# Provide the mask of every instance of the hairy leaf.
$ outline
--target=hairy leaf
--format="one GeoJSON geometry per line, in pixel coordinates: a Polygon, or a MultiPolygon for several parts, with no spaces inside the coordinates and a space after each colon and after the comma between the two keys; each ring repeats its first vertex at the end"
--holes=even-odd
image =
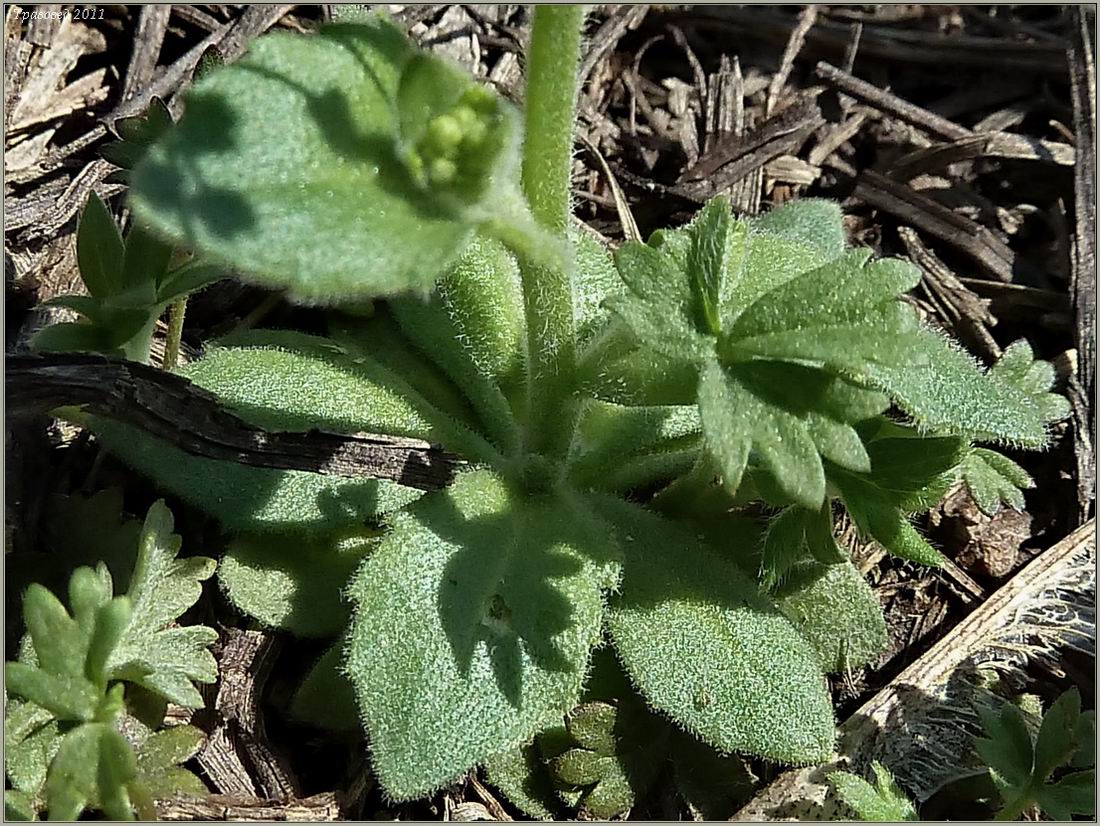
{"type": "Polygon", "coordinates": [[[711,745],[723,751],[747,753],[785,762],[804,763],[825,759],[831,751],[834,737],[831,705],[813,650],[783,615],[765,600],[732,563],[707,548],[672,523],[632,506],[620,505],[613,515],[625,556],[622,592],[609,606],[609,625],[614,643],[631,678],[650,704],[711,745]]]}
{"type": "Polygon", "coordinates": [[[1002,502],[1015,510],[1022,511],[1026,507],[1022,489],[1034,487],[1034,482],[1028,473],[1016,463],[996,451],[983,448],[971,448],[959,466],[959,472],[978,507],[988,516],[995,516],[1002,502]]]}
{"type": "Polygon", "coordinates": [[[888,635],[882,609],[875,594],[853,565],[848,561],[830,564],[811,561],[797,564],[790,572],[789,577],[774,595],[780,610],[812,645],[818,655],[822,669],[828,673],[840,673],[872,662],[888,645],[888,635]]]}
{"type": "Polygon", "coordinates": [[[508,399],[501,388],[502,381],[514,390],[523,388],[523,314],[517,266],[504,249],[492,241],[475,241],[453,269],[442,279],[430,297],[408,296],[391,299],[390,308],[406,336],[460,388],[479,416],[480,428],[507,452],[517,450],[520,432],[508,399]]]}
{"type": "Polygon", "coordinates": [[[548,769],[560,786],[580,792],[579,803],[588,813],[605,820],[627,811],[654,784],[666,758],[669,733],[669,725],[651,713],[629,683],[611,651],[605,648],[594,653],[592,672],[584,703],[571,711],[565,720],[566,735],[559,753],[550,760],[548,769]]]}
{"type": "Polygon", "coordinates": [[[834,772],[829,775],[829,781],[833,786],[838,797],[863,821],[894,822],[919,820],[915,808],[884,766],[876,762],[871,765],[874,776],[874,785],[858,776],[847,772],[834,772]]]}
{"type": "Polygon", "coordinates": [[[350,615],[350,607],[343,601],[342,593],[355,569],[374,545],[374,534],[360,529],[337,535],[309,536],[282,534],[274,536],[245,535],[232,538],[218,571],[219,582],[235,606],[244,613],[268,626],[288,631],[300,637],[332,637],[345,626],[350,615]]]}
{"type": "Polygon", "coordinates": [[[191,89],[183,120],[150,148],[134,172],[132,198],[136,213],[160,232],[264,285],[287,289],[298,300],[323,304],[429,286],[462,251],[479,225],[522,225],[524,203],[504,205],[505,195],[514,192],[518,173],[518,119],[507,103],[436,57],[415,50],[396,26],[378,17],[364,22],[330,25],[310,37],[277,32],[254,41],[245,58],[210,73],[191,89]],[[519,207],[520,217],[512,220],[509,211],[519,207]]]}
{"type": "Polygon", "coordinates": [[[558,496],[523,498],[486,470],[463,474],[450,489],[432,494],[392,518],[391,530],[354,578],[350,591],[355,607],[347,664],[371,742],[375,769],[383,786],[396,800],[425,795],[487,759],[523,743],[574,705],[581,689],[590,648],[598,640],[602,610],[598,571],[590,555],[607,555],[591,519],[558,496]]]}
{"type": "MultiPolygon", "coordinates": [[[[924,363],[907,365],[867,364],[861,372],[861,376],[890,395],[921,428],[952,433],[977,440],[1002,442],[1036,448],[1044,447],[1048,441],[1047,424],[1064,416],[1068,409],[1066,401],[1047,392],[1049,381],[1042,389],[1022,377],[1019,365],[1026,358],[1030,369],[1030,348],[1020,347],[1005,354],[1009,359],[1008,366],[984,371],[974,358],[941,334],[930,329],[922,329],[913,343],[914,354],[924,356],[924,363]]],[[[1049,368],[1037,367],[1035,373],[1045,375],[1049,368]]]]}
{"type": "Polygon", "coordinates": [[[490,758],[485,762],[486,779],[495,787],[513,804],[530,817],[539,820],[549,821],[560,818],[561,801],[552,782],[537,745],[533,743],[523,747],[512,749],[490,758]]]}
{"type": "Polygon", "coordinates": [[[751,220],[754,228],[790,240],[797,240],[818,250],[826,261],[843,255],[846,243],[842,212],[839,205],[835,202],[823,199],[805,198],[788,202],[751,220]]]}
{"type": "MultiPolygon", "coordinates": [[[[213,348],[207,357],[180,371],[202,387],[215,393],[238,415],[250,423],[273,430],[306,430],[319,426],[338,432],[368,432],[417,437],[444,443],[461,452],[493,453],[485,440],[428,403],[398,377],[364,354],[348,353],[324,339],[288,332],[259,331],[235,338],[233,346],[213,348]]],[[[132,428],[96,420],[94,428],[101,438],[121,458],[191,504],[217,517],[228,527],[250,530],[296,529],[320,532],[337,530],[400,507],[419,497],[420,492],[385,480],[356,479],[251,467],[192,456],[146,436],[136,436],[132,428]]]]}
{"type": "Polygon", "coordinates": [[[101,199],[93,191],[81,215],[77,233],[77,261],[81,277],[92,297],[102,299],[116,292],[122,285],[122,276],[124,249],[123,239],[113,217],[101,199]]]}
{"type": "Polygon", "coordinates": [[[65,735],[50,768],[46,783],[46,793],[50,820],[75,820],[87,806],[100,808],[112,820],[134,820],[127,784],[137,777],[136,761],[132,749],[119,732],[109,723],[83,723],[65,735]]]}
{"type": "Polygon", "coordinates": [[[884,409],[885,397],[860,389],[841,378],[806,366],[777,362],[749,362],[728,367],[711,360],[703,368],[698,391],[699,410],[708,449],[717,462],[727,490],[736,491],[753,451],[789,499],[810,510],[821,510],[825,494],[825,476],[821,457],[848,469],[868,469],[870,462],[854,424],[884,409]]]}
{"type": "Polygon", "coordinates": [[[871,473],[859,474],[834,466],[829,467],[829,478],[839,491],[845,506],[861,534],[876,540],[895,556],[928,565],[939,566],[942,556],[922,537],[908,520],[908,515],[929,509],[943,496],[954,481],[956,466],[964,454],[964,445],[955,437],[923,437],[901,428],[889,429],[882,438],[874,438],[866,445],[871,461],[871,473]]]}

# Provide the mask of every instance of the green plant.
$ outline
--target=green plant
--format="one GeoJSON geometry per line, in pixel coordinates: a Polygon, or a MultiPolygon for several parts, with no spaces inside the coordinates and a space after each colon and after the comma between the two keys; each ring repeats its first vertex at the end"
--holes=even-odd
{"type": "Polygon", "coordinates": [[[337,651],[354,692],[378,779],[395,800],[425,796],[478,765],[533,765],[524,747],[572,718],[578,754],[549,758],[573,803],[583,798],[604,814],[629,804],[629,777],[601,726],[630,705],[630,696],[600,697],[579,709],[597,645],[612,646],[640,703],[676,725],[669,737],[704,744],[715,761],[733,752],[793,763],[821,761],[833,751],[833,715],[823,673],[869,663],[886,642],[881,610],[831,533],[834,506],[844,506],[861,532],[903,558],[934,565],[942,558],[909,521],[956,483],[976,441],[1040,448],[1066,403],[1048,392],[1053,375],[1021,341],[988,371],[942,335],[920,323],[901,297],[920,277],[913,265],[848,248],[837,204],[799,201],[757,218],[735,218],[723,198],[709,202],[691,223],[609,253],[569,224],[569,172],[582,12],[576,6],[535,8],[524,125],[509,104],[440,59],[418,51],[385,19],[329,26],[313,36],[267,35],[239,62],[212,72],[193,88],[183,118],[147,149],[132,175],[131,204],[142,227],[250,280],[328,309],[329,337],[257,330],[221,341],[183,372],[246,420],[265,429],[387,433],[438,442],[469,464],[448,487],[427,494],[392,482],[263,469],[198,458],[114,422],[85,419],[105,444],[131,465],[236,532],[222,582],[233,602],[264,621],[303,634],[332,635],[350,617],[340,645],[323,658],[295,703],[299,717],[343,724],[316,710],[317,686],[332,685],[337,651]]]}
{"type": "Polygon", "coordinates": [[[84,350],[124,356],[137,361],[147,361],[153,329],[165,307],[190,293],[226,275],[224,268],[195,260],[182,262],[174,260],[173,249],[139,225],[134,224],[124,240],[105,204],[93,193],[81,215],[77,233],[77,257],[79,272],[88,294],[59,296],[46,302],[47,306],[63,307],[75,311],[84,320],[49,325],[38,332],[32,340],[34,349],[46,351],[84,350]]]}
{"type": "Polygon", "coordinates": [[[115,584],[106,564],[76,568],[68,582],[69,610],[45,587],[33,583],[27,590],[22,605],[27,634],[18,661],[5,663],[5,766],[10,786],[5,793],[5,813],[11,819],[35,819],[44,809],[51,820],[75,820],[85,808],[99,809],[111,819],[132,820],[135,808],[142,818],[155,817],[152,800],[179,792],[206,793],[203,783],[178,765],[193,756],[202,743],[202,733],[188,725],[154,731],[163,721],[168,702],[199,709],[204,703],[193,682],[214,682],[217,667],[208,649],[217,633],[203,626],[175,627],[175,622],[199,597],[202,581],[213,575],[215,561],[204,557],[177,558],[181,540],[172,533],[173,517],[161,501],[152,506],[141,530],[127,593],[113,597],[115,584]]]}
{"type": "MultiPolygon", "coordinates": [[[[978,705],[985,736],[975,740],[975,749],[1003,803],[993,819],[1000,821],[1018,821],[1032,806],[1037,806],[1053,820],[1068,821],[1075,815],[1091,817],[1095,812],[1095,713],[1081,712],[1079,691],[1075,688],[1067,691],[1051,704],[1036,726],[1030,723],[1018,704],[1005,701],[995,710],[978,705]]],[[[850,772],[834,772],[828,777],[837,795],[861,820],[887,822],[919,819],[914,806],[882,765],[874,762],[875,785],[850,772]]]]}

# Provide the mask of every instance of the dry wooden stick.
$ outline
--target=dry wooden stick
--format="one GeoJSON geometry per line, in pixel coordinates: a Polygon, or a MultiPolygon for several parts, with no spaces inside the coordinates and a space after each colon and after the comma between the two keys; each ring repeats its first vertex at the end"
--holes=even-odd
{"type": "Polygon", "coordinates": [[[1007,283],[1012,282],[1015,268],[1027,266],[1018,260],[1014,252],[987,229],[940,204],[909,186],[869,169],[859,173],[849,164],[836,156],[825,163],[855,180],[854,196],[875,207],[890,213],[911,225],[951,244],[972,258],[998,280],[1007,283]]]}
{"type": "Polygon", "coordinates": [[[1095,497],[1095,411],[1093,404],[1095,390],[1096,270],[1096,153],[1095,114],[1096,84],[1090,39],[1091,28],[1083,8],[1075,5],[1071,10],[1072,42],[1069,52],[1070,76],[1077,150],[1079,159],[1074,171],[1075,217],[1076,218],[1072,276],[1073,305],[1075,317],[1074,331],[1079,363],[1077,375],[1070,383],[1070,400],[1074,407],[1079,516],[1086,516],[1095,497]]]}
{"type": "Polygon", "coordinates": [[[335,792],[328,792],[306,798],[281,801],[236,796],[210,795],[203,797],[182,797],[156,802],[158,819],[170,821],[292,822],[319,822],[336,821],[342,819],[340,806],[335,792]]]}
{"type": "Polygon", "coordinates": [[[306,471],[323,474],[388,479],[422,490],[434,490],[448,485],[460,463],[456,457],[422,440],[367,434],[341,435],[314,430],[307,433],[268,432],[247,424],[223,408],[216,397],[180,376],[142,364],[88,354],[6,355],[7,413],[13,418],[72,405],[129,424],[194,455],[263,467],[306,471]]]}

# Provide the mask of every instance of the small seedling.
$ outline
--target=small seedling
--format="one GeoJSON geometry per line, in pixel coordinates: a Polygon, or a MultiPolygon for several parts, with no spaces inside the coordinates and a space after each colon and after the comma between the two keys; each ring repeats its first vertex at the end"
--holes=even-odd
{"type": "Polygon", "coordinates": [[[5,765],[10,786],[5,793],[6,817],[30,821],[46,810],[50,820],[74,820],[86,809],[96,809],[115,820],[156,817],[152,800],[181,792],[204,794],[204,784],[180,766],[202,745],[202,733],[188,725],[157,731],[169,702],[188,708],[202,708],[202,699],[193,682],[214,682],[217,667],[208,648],[218,635],[205,626],[174,627],[175,621],[199,598],[202,582],[213,574],[215,561],[204,557],[177,558],[181,540],[172,533],[172,516],[161,501],[152,506],[142,529],[127,593],[114,597],[114,581],[105,563],[75,569],[68,583],[69,610],[45,587],[31,584],[22,601],[27,637],[18,661],[6,663],[5,765]]]}

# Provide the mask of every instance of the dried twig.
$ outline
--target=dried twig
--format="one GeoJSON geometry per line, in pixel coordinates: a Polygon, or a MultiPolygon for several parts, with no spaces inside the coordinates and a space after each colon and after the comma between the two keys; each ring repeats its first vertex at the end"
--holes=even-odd
{"type": "Polygon", "coordinates": [[[1070,398],[1075,414],[1075,452],[1077,460],[1078,504],[1080,518],[1086,516],[1095,497],[1094,482],[1095,411],[1093,405],[1095,389],[1096,269],[1096,156],[1095,113],[1096,85],[1090,38],[1091,30],[1084,9],[1078,5],[1071,10],[1073,40],[1069,53],[1070,75],[1077,149],[1079,160],[1074,170],[1075,210],[1076,222],[1072,274],[1072,292],[1075,317],[1074,332],[1080,368],[1070,387],[1070,398]]]}
{"type": "Polygon", "coordinates": [[[459,465],[457,458],[421,440],[365,434],[342,435],[313,430],[307,433],[272,433],[253,427],[224,410],[215,397],[180,376],[140,364],[93,355],[56,354],[35,356],[6,356],[7,415],[15,417],[71,405],[130,424],[191,454],[261,467],[308,471],[321,474],[388,479],[425,491],[447,486],[459,465]]]}

